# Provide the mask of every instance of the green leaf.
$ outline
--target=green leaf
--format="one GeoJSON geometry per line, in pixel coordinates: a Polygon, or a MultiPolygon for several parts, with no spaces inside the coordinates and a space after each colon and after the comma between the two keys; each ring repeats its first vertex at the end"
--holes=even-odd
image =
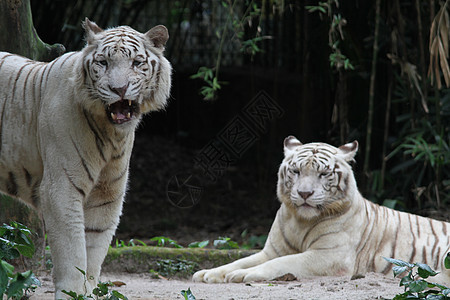
{"type": "Polygon", "coordinates": [[[305,7],[308,11],[308,12],[312,13],[318,11],[321,13],[326,14],[326,12],[325,8],[324,8],[320,6],[305,6],[305,7]]]}
{"type": "Polygon", "coordinates": [[[447,254],[444,260],[444,264],[446,269],[450,269],[450,252],[448,253],[447,254]]]}
{"type": "Polygon", "coordinates": [[[209,240],[204,240],[206,241],[197,242],[193,242],[188,245],[188,248],[202,248],[206,247],[209,243],[209,240]]]}
{"type": "Polygon", "coordinates": [[[393,270],[394,277],[396,277],[400,274],[404,273],[405,272],[409,269],[407,266],[395,266],[391,269],[393,270]]]}
{"type": "Polygon", "coordinates": [[[196,300],[195,296],[192,293],[189,287],[188,290],[183,290],[181,291],[181,295],[183,296],[185,300],[196,300]]]}
{"type": "Polygon", "coordinates": [[[412,282],[408,284],[409,290],[414,293],[422,292],[423,291],[428,287],[428,283],[424,280],[420,279],[418,280],[412,281],[412,282]]]}
{"type": "Polygon", "coordinates": [[[33,283],[34,282],[32,277],[34,277],[32,271],[31,273],[31,270],[25,272],[16,274],[16,275],[11,281],[9,285],[6,293],[8,297],[13,298],[21,299],[24,293],[24,290],[28,289],[33,283]]]}
{"type": "Polygon", "coordinates": [[[72,291],[61,290],[63,291],[61,292],[75,299],[77,299],[78,296],[76,292],[72,291]]]}
{"type": "Polygon", "coordinates": [[[86,276],[86,272],[83,270],[77,267],[74,267],[85,276],[86,276]]]}
{"type": "Polygon", "coordinates": [[[128,300],[128,298],[119,292],[114,290],[112,291],[111,292],[112,296],[116,297],[117,299],[128,300]]]}
{"type": "Polygon", "coordinates": [[[5,293],[8,286],[9,280],[8,274],[8,270],[4,265],[4,263],[9,265],[9,264],[3,261],[0,261],[0,299],[3,299],[3,294],[5,293]]]}
{"type": "Polygon", "coordinates": [[[431,269],[428,265],[421,263],[417,263],[418,271],[419,276],[423,278],[427,278],[430,276],[434,276],[438,274],[438,273],[431,269]]]}
{"type": "Polygon", "coordinates": [[[156,241],[157,242],[157,246],[162,247],[168,245],[172,246],[176,248],[184,248],[178,244],[177,243],[177,242],[169,238],[162,236],[157,236],[159,237],[154,237],[150,240],[152,241],[156,241]]]}
{"type": "Polygon", "coordinates": [[[389,258],[383,257],[385,260],[395,265],[400,266],[405,266],[411,268],[415,267],[414,266],[414,264],[409,263],[405,261],[398,259],[389,258]]]}
{"type": "MultiPolygon", "coordinates": [[[[411,273],[406,276],[405,276],[400,280],[400,284],[398,285],[403,286],[409,286],[410,283],[414,281],[414,280],[411,275],[411,273]]],[[[395,275],[394,276],[395,278],[395,275]]]]}

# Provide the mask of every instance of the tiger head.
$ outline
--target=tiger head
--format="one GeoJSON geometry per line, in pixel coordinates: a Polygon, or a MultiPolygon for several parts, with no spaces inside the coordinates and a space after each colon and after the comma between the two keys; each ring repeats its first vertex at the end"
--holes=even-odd
{"type": "Polygon", "coordinates": [[[164,47],[169,37],[166,27],[159,25],[143,34],[127,26],[122,26],[104,30],[86,18],[84,26],[87,44],[83,50],[83,72],[81,80],[89,96],[84,98],[84,104],[90,111],[104,112],[112,124],[116,125],[125,124],[136,124],[143,113],[164,108],[170,92],[171,80],[171,65],[163,55],[164,47]]]}
{"type": "Polygon", "coordinates": [[[293,136],[288,136],[284,142],[284,152],[285,156],[278,173],[278,180],[277,193],[279,200],[283,203],[301,219],[310,220],[322,216],[339,214],[343,212],[350,206],[350,202],[353,197],[349,197],[357,190],[355,179],[349,162],[353,160],[358,148],[358,142],[356,141],[344,145],[338,148],[332,146],[324,143],[315,143],[303,144],[293,136]]]}

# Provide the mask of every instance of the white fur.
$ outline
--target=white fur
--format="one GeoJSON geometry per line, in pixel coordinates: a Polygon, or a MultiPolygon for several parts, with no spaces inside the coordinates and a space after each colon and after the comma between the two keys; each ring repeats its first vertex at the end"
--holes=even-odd
{"type": "Polygon", "coordinates": [[[31,61],[22,57],[0,52],[0,95],[1,137],[0,160],[0,189],[24,201],[42,212],[52,255],[56,299],[68,297],[61,290],[90,293],[97,284],[102,263],[113,235],[118,224],[127,184],[129,162],[134,139],[134,131],[143,114],[164,107],[170,92],[171,77],[171,65],[162,55],[168,31],[162,26],[157,26],[146,34],[142,34],[126,26],[109,29],[104,31],[87,19],[84,25],[88,43],[83,51],[68,53],[48,64],[31,61]],[[122,99],[110,89],[119,86],[129,85],[123,99],[135,101],[140,110],[130,121],[122,124],[113,124],[108,118],[106,110],[107,105],[122,99]],[[102,69],[92,63],[96,56],[103,55],[105,39],[113,37],[112,45],[119,49],[130,48],[126,41],[121,40],[119,33],[124,33],[134,37],[140,44],[137,50],[124,53],[114,53],[107,57],[108,67],[102,69]],[[138,54],[143,63],[132,65],[138,54]],[[87,282],[76,268],[86,271],[87,282]],[[97,76],[95,85],[92,79],[93,74],[97,76]]]}
{"type": "Polygon", "coordinates": [[[433,281],[450,284],[450,270],[444,270],[444,257],[450,250],[450,224],[397,211],[376,205],[363,198],[358,191],[351,167],[347,162],[352,161],[356,153],[358,145],[356,141],[337,148],[323,143],[303,144],[293,137],[288,137],[285,141],[285,158],[280,167],[278,185],[278,197],[281,202],[281,206],[277,213],[263,250],[256,254],[210,270],[201,270],[194,274],[193,280],[210,283],[227,282],[244,282],[274,279],[289,273],[300,279],[309,276],[334,276],[363,274],[370,271],[388,273],[392,266],[381,257],[391,257],[412,262],[426,262],[441,272],[433,281]]]}

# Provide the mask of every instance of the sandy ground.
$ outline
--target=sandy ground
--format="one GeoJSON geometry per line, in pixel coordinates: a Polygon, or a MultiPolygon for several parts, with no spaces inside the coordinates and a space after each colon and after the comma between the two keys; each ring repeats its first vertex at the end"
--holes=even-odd
{"type": "MultiPolygon", "coordinates": [[[[316,299],[332,300],[355,299],[361,300],[368,299],[391,299],[397,294],[404,290],[398,285],[400,279],[394,279],[392,275],[388,276],[374,273],[369,273],[363,278],[351,280],[347,277],[319,277],[294,281],[276,281],[245,284],[211,284],[197,283],[187,280],[174,280],[154,279],[148,274],[108,273],[102,276],[102,281],[118,281],[126,284],[122,286],[113,288],[130,299],[184,299],[180,292],[189,288],[197,299],[222,299],[226,300],[251,299],[299,299],[303,300],[316,299]]],[[[50,275],[38,276],[42,283],[42,287],[38,288],[35,293],[30,299],[54,299],[54,289],[50,275]]]]}

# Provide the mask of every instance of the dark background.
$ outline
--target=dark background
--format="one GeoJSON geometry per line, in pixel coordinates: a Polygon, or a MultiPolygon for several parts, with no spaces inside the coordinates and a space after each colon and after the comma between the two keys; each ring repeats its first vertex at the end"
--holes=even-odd
{"type": "MultiPolygon", "coordinates": [[[[103,28],[126,24],[144,33],[158,23],[169,28],[170,37],[165,53],[173,67],[173,83],[169,105],[165,111],[152,113],[144,118],[138,130],[132,159],[129,189],[117,237],[124,240],[166,235],[183,243],[226,235],[238,240],[245,229],[249,235],[267,234],[279,204],[275,195],[278,167],[283,157],[282,142],[287,135],[294,135],[303,142],[323,141],[337,146],[358,139],[360,147],[354,168],[360,189],[364,196],[375,202],[389,204],[399,209],[449,220],[449,170],[450,158],[448,154],[450,102],[447,89],[438,90],[430,84],[427,74],[430,59],[428,48],[431,22],[440,8],[438,1],[381,1],[373,108],[368,101],[375,32],[376,1],[339,1],[326,1],[332,8],[329,15],[309,12],[305,7],[318,4],[314,1],[162,1],[125,0],[120,1],[52,0],[31,1],[34,25],[41,39],[48,43],[62,43],[68,51],[79,51],[84,45],[81,23],[86,16],[103,28]],[[247,104],[256,103],[262,94],[280,108],[280,115],[267,117],[263,129],[258,131],[250,124],[255,140],[243,140],[249,148],[235,156],[226,168],[214,173],[216,177],[212,181],[198,162],[210,145],[216,143],[219,133],[233,128],[235,117],[241,116],[247,104]],[[205,101],[199,93],[204,81],[190,78],[202,66],[215,67],[219,51],[221,55],[219,81],[223,82],[215,100],[205,101]],[[334,40],[339,40],[338,48],[352,63],[354,70],[332,67],[329,60],[330,52],[329,40],[331,33],[334,40]],[[173,180],[190,176],[191,189],[185,186],[180,192],[188,197],[176,206],[169,199],[175,198],[173,180]],[[254,55],[240,51],[244,41],[260,36],[265,38],[257,44],[261,50],[254,55]],[[419,84],[430,111],[425,113],[417,88],[411,77],[420,76],[419,84]],[[367,125],[372,131],[368,164],[364,165],[367,125]],[[346,20],[341,33],[330,29],[335,15],[346,20]],[[245,12],[254,5],[260,10],[245,18],[245,12]],[[408,153],[408,145],[416,145],[421,142],[418,152],[408,153]],[[373,124],[368,124],[368,109],[373,110],[373,124]],[[221,48],[218,34],[228,33],[221,48]],[[236,27],[245,34],[241,37],[236,34],[236,27]],[[388,53],[396,57],[395,61],[388,59],[388,53]],[[388,203],[385,199],[396,200],[388,203]]],[[[224,151],[224,145],[219,143],[217,147],[224,151]]]]}

